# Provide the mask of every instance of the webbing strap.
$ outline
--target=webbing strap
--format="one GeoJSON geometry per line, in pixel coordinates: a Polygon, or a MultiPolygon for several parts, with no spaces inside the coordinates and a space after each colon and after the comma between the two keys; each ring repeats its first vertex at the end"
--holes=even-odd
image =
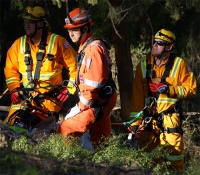
{"type": "Polygon", "coordinates": [[[80,67],[83,59],[85,55],[85,52],[84,51],[87,46],[92,42],[95,40],[101,40],[101,38],[97,37],[92,37],[88,40],[87,41],[83,48],[80,52],[81,53],[77,53],[76,57],[77,63],[77,70],[78,68],[76,78],[76,84],[79,84],[79,77],[80,67]]]}
{"type": "Polygon", "coordinates": [[[30,48],[29,44],[26,42],[26,48],[24,61],[27,66],[27,71],[26,69],[27,75],[27,77],[30,83],[30,85],[33,89],[34,85],[34,84],[32,76],[32,69],[31,65],[32,61],[31,55],[30,48]]]}
{"type": "Polygon", "coordinates": [[[183,130],[180,126],[180,128],[168,128],[168,127],[164,129],[164,132],[169,133],[178,133],[182,135],[183,135],[183,130]]]}
{"type": "Polygon", "coordinates": [[[35,81],[39,79],[40,75],[40,70],[42,62],[43,59],[45,55],[45,51],[47,36],[47,31],[43,31],[42,38],[39,48],[39,51],[37,57],[37,63],[35,71],[34,78],[35,81]]]}
{"type": "Polygon", "coordinates": [[[176,56],[174,55],[176,54],[170,53],[170,56],[166,65],[165,70],[161,79],[161,82],[165,82],[167,76],[168,77],[169,77],[170,71],[171,70],[174,63],[174,60],[176,56]]]}
{"type": "MultiPolygon", "coordinates": [[[[110,65],[108,69],[109,75],[108,79],[105,85],[101,87],[98,93],[98,96],[101,98],[105,99],[105,102],[101,104],[95,103],[91,106],[94,108],[103,107],[107,105],[109,103],[111,95],[113,95],[114,91],[115,88],[116,90],[116,86],[112,78],[111,66],[110,68],[110,65]],[[108,93],[107,91],[108,89],[108,93]]],[[[89,44],[96,40],[99,40],[103,42],[107,49],[108,49],[108,43],[104,40],[99,37],[95,36],[94,36],[87,40],[87,41],[83,48],[77,56],[77,60],[78,64],[77,63],[78,69],[76,79],[76,84],[79,84],[79,77],[80,67],[82,63],[83,59],[85,55],[85,53],[84,51],[89,44]]],[[[107,57],[106,51],[104,51],[104,55],[107,57]]],[[[106,58],[107,60],[108,63],[108,58],[106,58]]],[[[99,44],[97,45],[102,45],[100,44],[99,44]]]]}

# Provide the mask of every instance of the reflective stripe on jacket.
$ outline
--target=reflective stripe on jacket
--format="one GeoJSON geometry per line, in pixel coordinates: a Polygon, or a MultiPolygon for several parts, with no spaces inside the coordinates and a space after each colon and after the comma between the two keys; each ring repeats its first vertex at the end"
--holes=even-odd
{"type": "MultiPolygon", "coordinates": [[[[85,55],[82,61],[79,73],[79,86],[80,92],[79,96],[80,100],[79,105],[81,109],[85,109],[90,107],[95,103],[102,104],[104,101],[98,97],[98,92],[103,85],[107,82],[109,76],[111,63],[108,51],[103,42],[99,40],[96,40],[91,43],[85,48],[85,55]]],[[[79,51],[80,52],[84,46],[84,45],[88,39],[92,37],[92,34],[89,34],[88,37],[84,43],[80,46],[79,51]]]]}
{"type": "MultiPolygon", "coordinates": [[[[166,81],[169,85],[170,91],[170,95],[168,98],[167,94],[160,94],[157,100],[156,101],[156,113],[160,113],[171,108],[175,103],[181,99],[194,97],[196,95],[197,87],[197,83],[193,73],[185,60],[179,57],[175,57],[174,63],[172,69],[171,69],[169,77],[166,78],[166,81]]],[[[131,111],[130,116],[133,117],[144,108],[145,104],[145,93],[143,89],[143,83],[146,78],[146,60],[142,60],[137,66],[136,68],[136,72],[134,80],[132,95],[131,106],[131,111]]],[[[153,66],[153,70],[155,71],[155,78],[153,78],[153,81],[157,81],[158,82],[160,78],[162,78],[163,72],[164,74],[166,64],[168,60],[165,60],[163,64],[160,67],[156,65],[153,66]]],[[[135,121],[132,125],[140,125],[141,123],[141,117],[140,119],[135,121]]]]}
{"type": "MultiPolygon", "coordinates": [[[[48,32],[47,40],[46,43],[47,43],[45,55],[40,70],[40,76],[39,83],[36,88],[41,87],[45,87],[51,84],[55,85],[59,85],[63,82],[62,75],[62,71],[63,65],[69,72],[69,76],[71,81],[75,82],[76,72],[76,63],[75,56],[76,52],[75,51],[66,40],[66,39],[61,36],[48,32]],[[52,59],[48,59],[48,54],[50,54],[52,59]]],[[[6,84],[10,91],[20,86],[20,78],[21,76],[24,87],[30,87],[28,79],[26,69],[27,71],[27,66],[24,61],[25,56],[24,54],[26,50],[26,42],[28,42],[30,48],[32,61],[32,66],[31,64],[32,72],[32,78],[34,75],[37,63],[37,55],[39,48],[39,43],[34,45],[31,42],[29,37],[23,36],[16,40],[10,48],[7,53],[6,64],[4,71],[6,79],[6,84]]],[[[39,91],[44,92],[48,91],[48,89],[43,88],[39,91]]]]}

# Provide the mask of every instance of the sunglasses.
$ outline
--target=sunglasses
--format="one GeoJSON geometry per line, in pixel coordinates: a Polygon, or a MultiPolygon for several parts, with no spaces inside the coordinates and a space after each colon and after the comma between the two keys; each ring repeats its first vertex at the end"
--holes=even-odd
{"type": "Polygon", "coordinates": [[[155,43],[160,46],[164,46],[168,43],[160,41],[155,41],[154,39],[153,44],[154,45],[155,43]]]}

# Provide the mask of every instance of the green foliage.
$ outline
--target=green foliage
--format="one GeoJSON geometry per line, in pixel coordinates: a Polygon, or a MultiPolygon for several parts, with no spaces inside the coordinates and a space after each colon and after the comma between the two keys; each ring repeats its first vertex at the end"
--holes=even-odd
{"type": "Polygon", "coordinates": [[[139,45],[135,47],[134,47],[132,44],[130,48],[132,61],[134,64],[134,70],[135,68],[135,67],[140,60],[141,62],[141,60],[146,58],[147,56],[148,54],[149,56],[150,51],[150,47],[147,47],[147,43],[145,42],[139,42],[139,45]]]}
{"type": "Polygon", "coordinates": [[[20,152],[15,152],[8,150],[1,150],[0,153],[0,162],[1,160],[0,169],[0,174],[7,174],[24,175],[34,175],[39,174],[44,175],[44,173],[42,172],[32,164],[24,163],[22,163],[24,158],[23,152],[21,155],[20,152]]]}
{"type": "Polygon", "coordinates": [[[12,147],[13,150],[18,151],[24,151],[25,152],[31,149],[32,147],[29,143],[28,145],[27,138],[25,136],[21,136],[19,139],[15,139],[13,142],[12,147]]]}
{"type": "Polygon", "coordinates": [[[98,4],[98,0],[87,0],[88,4],[94,5],[93,6],[98,4]]]}
{"type": "MultiPolygon", "coordinates": [[[[12,150],[4,150],[0,152],[1,162],[1,173],[16,174],[28,174],[32,175],[39,174],[47,174],[49,168],[50,168],[51,174],[57,174],[53,172],[57,169],[57,173],[63,174],[67,172],[76,172],[83,173],[79,166],[85,163],[88,164],[104,164],[110,166],[129,168],[133,167],[138,168],[146,172],[153,172],[153,174],[158,175],[162,174],[165,175],[170,175],[174,173],[169,167],[171,162],[165,161],[160,163],[156,163],[169,154],[165,146],[163,147],[158,147],[157,151],[149,154],[139,149],[138,150],[131,148],[129,144],[124,140],[125,136],[124,134],[119,134],[113,138],[107,139],[103,145],[94,151],[85,150],[78,144],[77,140],[71,138],[65,139],[59,135],[55,134],[51,134],[46,140],[38,140],[38,143],[34,145],[28,144],[31,141],[22,136],[18,139],[14,140],[12,144],[12,150]],[[70,165],[66,165],[71,162],[73,166],[77,165],[77,168],[70,168],[70,165]],[[48,167],[52,165],[51,164],[58,166],[56,167],[48,167]],[[66,140],[68,144],[66,147],[66,140]],[[39,164],[38,162],[44,162],[39,164]]],[[[187,164],[188,168],[186,174],[195,174],[200,171],[196,168],[199,166],[200,160],[192,160],[187,164]]],[[[91,169],[85,170],[91,172],[91,169]]]]}
{"type": "Polygon", "coordinates": [[[110,20],[111,18],[114,23],[115,24],[119,24],[121,20],[121,8],[119,7],[115,7],[109,6],[109,12],[108,17],[110,17],[110,20]]]}
{"type": "Polygon", "coordinates": [[[52,0],[53,5],[58,5],[56,6],[60,9],[62,6],[62,5],[61,1],[65,2],[65,0],[52,0]]]}
{"type": "Polygon", "coordinates": [[[20,11],[24,9],[24,5],[22,1],[23,0],[11,0],[11,10],[19,10],[20,11]]]}

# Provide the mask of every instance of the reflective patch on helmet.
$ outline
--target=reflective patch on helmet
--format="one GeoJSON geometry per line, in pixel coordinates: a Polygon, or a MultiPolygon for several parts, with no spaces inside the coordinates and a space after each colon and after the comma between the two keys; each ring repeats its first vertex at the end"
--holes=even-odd
{"type": "Polygon", "coordinates": [[[190,67],[191,66],[187,66],[188,73],[189,72],[191,72],[192,71],[190,67]]]}
{"type": "Polygon", "coordinates": [[[83,74],[79,74],[79,80],[82,84],[84,81],[83,74]]]}
{"type": "Polygon", "coordinates": [[[70,45],[66,40],[64,43],[64,47],[67,48],[71,47],[70,46],[70,45]]]}

